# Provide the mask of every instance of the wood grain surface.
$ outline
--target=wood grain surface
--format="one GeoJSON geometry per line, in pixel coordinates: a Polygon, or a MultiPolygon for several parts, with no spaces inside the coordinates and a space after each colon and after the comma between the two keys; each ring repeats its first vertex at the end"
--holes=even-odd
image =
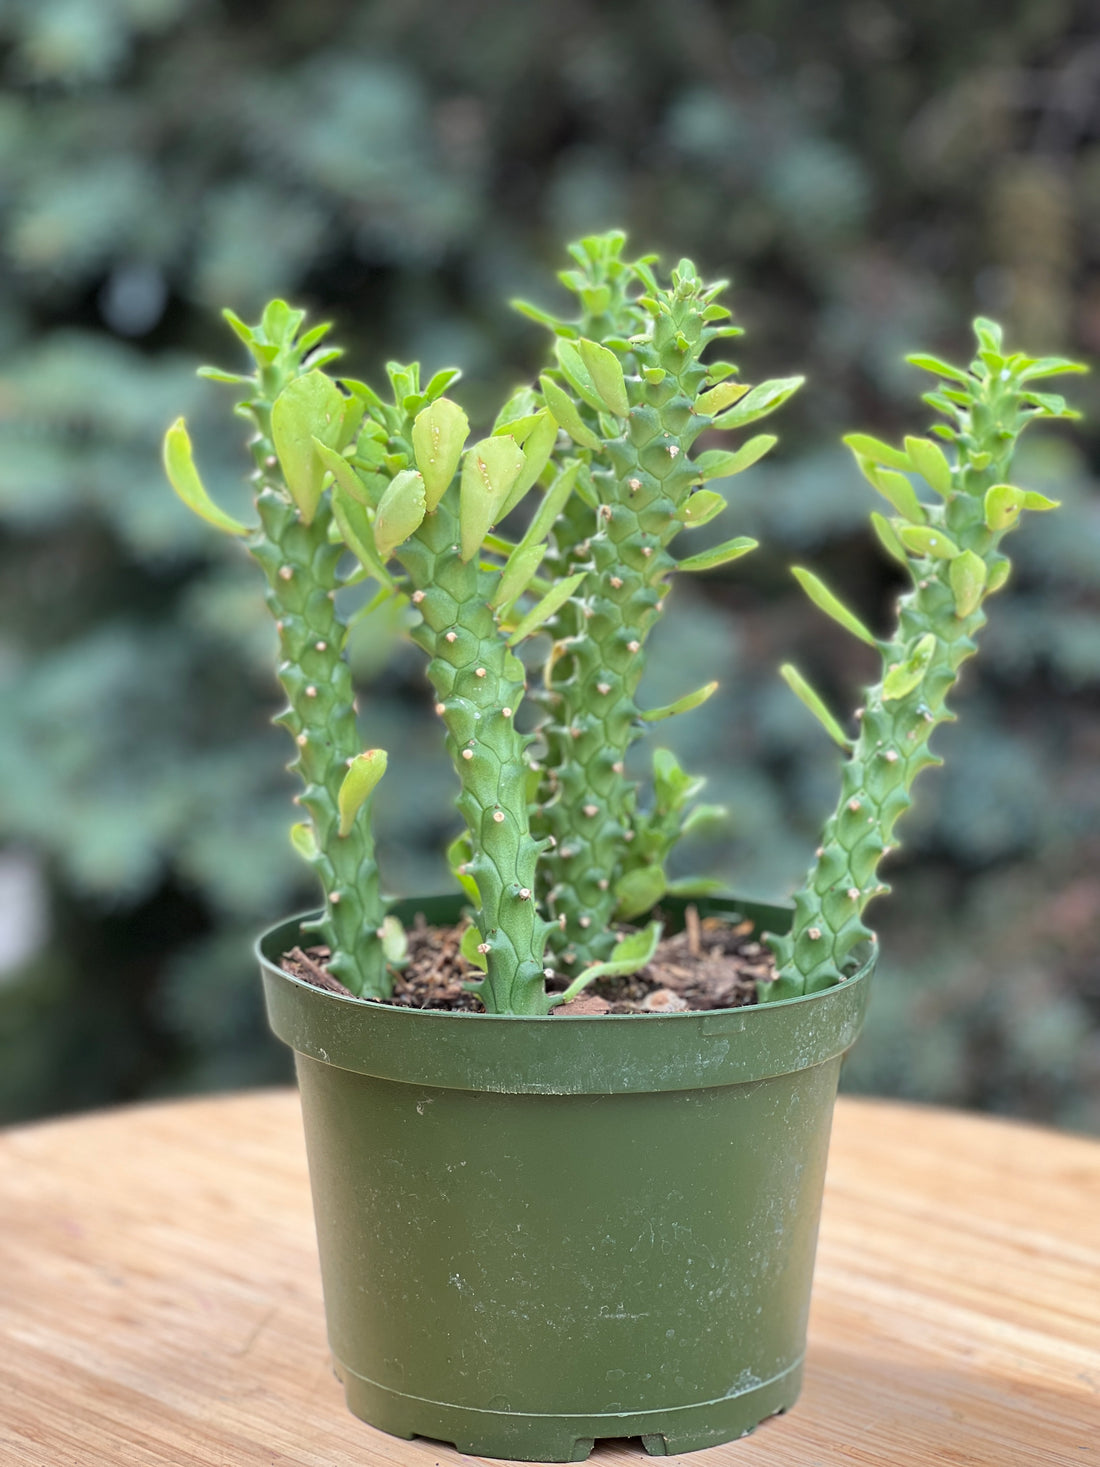
{"type": "MultiPolygon", "coordinates": [[[[0,1135],[0,1463],[12,1467],[341,1467],[345,1464],[450,1465],[460,1454],[433,1441],[401,1442],[351,1418],[328,1363],[297,1098],[281,1091],[136,1108],[13,1130],[0,1135]]],[[[830,1164],[804,1394],[793,1414],[765,1423],[752,1438],[684,1457],[696,1467],[870,1467],[1100,1465],[1100,1143],[1009,1123],[887,1103],[846,1100],[839,1105],[830,1164]]],[[[591,1460],[600,1466],[644,1460],[637,1443],[600,1442],[591,1460]]]]}

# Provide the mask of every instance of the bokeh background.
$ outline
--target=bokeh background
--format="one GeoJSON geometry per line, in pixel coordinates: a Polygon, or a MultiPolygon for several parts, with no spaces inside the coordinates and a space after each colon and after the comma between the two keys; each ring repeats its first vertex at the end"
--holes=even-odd
{"type": "MultiPolygon", "coordinates": [[[[901,357],[917,347],[968,360],[970,317],[992,313],[1026,349],[1100,355],[1100,24],[1089,0],[932,0],[909,8],[867,0],[627,1],[422,0],[3,0],[0,30],[0,1110],[6,1121],[169,1093],[271,1082],[289,1076],[288,1060],[266,1033],[247,945],[257,928],[312,898],[290,848],[286,735],[273,728],[272,640],[251,563],[180,507],[161,479],[158,439],[171,417],[187,412],[210,484],[230,509],[244,505],[242,438],[229,390],[195,380],[198,361],[239,362],[219,308],[250,315],[274,292],[337,319],[352,373],[373,376],[390,355],[465,366],[464,400],[475,418],[541,360],[541,333],[506,305],[518,293],[555,306],[565,239],[620,223],[637,249],[692,255],[709,275],[732,275],[747,378],[806,370],[811,383],[783,413],[776,459],[737,481],[722,533],[758,533],[768,548],[722,573],[677,588],[649,675],[654,702],[719,676],[723,691],[704,711],[664,727],[684,759],[731,811],[728,830],[694,857],[754,896],[783,896],[799,878],[836,785],[835,751],[774,672],[790,656],[843,708],[852,708],[870,655],[808,608],[785,568],[795,559],[820,570],[873,625],[885,626],[897,582],[865,529],[871,496],[837,439],[853,427],[891,436],[925,428],[920,377],[901,357]]],[[[878,912],[884,951],[869,1030],[846,1070],[846,1085],[1100,1130],[1100,504],[1100,396],[1094,379],[1067,379],[1091,425],[1033,432],[1017,477],[1065,501],[1017,537],[1018,572],[955,703],[962,721],[937,735],[947,768],[925,776],[892,875],[897,895],[878,912]]],[[[438,750],[418,656],[394,646],[394,628],[376,619],[362,625],[352,648],[373,743],[404,750],[379,795],[385,870],[405,893],[440,888],[453,787],[438,750]]]]}

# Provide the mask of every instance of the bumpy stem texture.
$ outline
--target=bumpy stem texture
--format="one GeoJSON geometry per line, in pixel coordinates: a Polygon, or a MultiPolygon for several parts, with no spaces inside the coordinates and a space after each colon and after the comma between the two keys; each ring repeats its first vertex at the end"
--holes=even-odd
{"type": "Polygon", "coordinates": [[[371,798],[363,802],[347,835],[339,835],[338,793],[349,762],[363,750],[354,707],[351,677],[344,653],[346,626],[336,611],[337,567],[344,547],[330,542],[331,507],[326,494],[307,526],[283,483],[270,434],[270,405],[298,366],[292,352],[289,370],[278,364],[261,369],[258,392],[245,404],[259,431],[251,446],[257,466],[259,527],[247,544],[268,578],[267,603],[276,621],[280,644],[278,677],[290,705],[275,719],[292,733],[297,753],[289,768],[301,775],[305,788],[298,800],[310,817],[315,847],[308,860],[320,879],[324,895],[324,913],[308,927],[331,950],[329,970],[357,996],[388,998],[393,990],[378,930],[385,916],[371,826],[371,798]]]}
{"type": "Polygon", "coordinates": [[[466,823],[473,851],[464,871],[475,880],[481,902],[475,917],[487,966],[486,978],[476,988],[489,1013],[544,1014],[550,1012],[542,962],[549,925],[540,917],[537,898],[537,862],[544,843],[531,836],[528,817],[527,749],[532,739],[516,730],[515,716],[525,692],[525,671],[519,659],[512,653],[488,603],[497,573],[479,569],[476,556],[464,565],[459,554],[459,530],[452,486],[441,503],[397,554],[413,584],[413,600],[424,618],[411,634],[429,656],[428,675],[437,696],[437,711],[445,724],[447,748],[462,785],[457,805],[466,823]]]}
{"type": "MultiPolygon", "coordinates": [[[[862,916],[870,900],[890,890],[877,876],[879,862],[890,850],[895,823],[912,802],[911,787],[921,769],[941,762],[927,747],[936,726],[954,717],[945,704],[963,662],[976,651],[976,638],[986,619],[980,599],[961,614],[951,574],[956,557],[912,554],[908,560],[915,587],[901,598],[895,635],[881,643],[884,678],[867,691],[859,733],[843,771],[840,801],[827,822],[815,861],[795,899],[795,915],[790,935],[769,938],[778,963],[778,979],[760,986],[761,1000],[780,1000],[832,987],[849,973],[854,948],[875,938],[862,916]],[[902,697],[889,696],[888,671],[907,661],[923,638],[927,665],[921,680],[902,697]]],[[[998,334],[981,337],[986,348],[966,374],[954,370],[947,387],[925,399],[956,420],[954,429],[939,431],[958,445],[944,504],[924,507],[924,525],[942,529],[955,549],[978,556],[985,569],[984,586],[996,589],[1007,577],[1008,563],[998,548],[1006,529],[987,526],[986,493],[1007,478],[1016,438],[1032,416],[1069,416],[1027,389],[1029,359],[1001,357],[998,334]]],[[[907,530],[905,519],[894,519],[895,554],[907,530]]]]}
{"type": "MultiPolygon", "coordinates": [[[[711,420],[694,406],[708,373],[700,354],[720,331],[703,321],[707,303],[699,279],[685,270],[674,289],[657,295],[651,335],[613,346],[625,369],[630,414],[592,457],[591,484],[598,499],[591,535],[568,546],[573,568],[590,572],[578,596],[579,614],[566,621],[552,651],[540,700],[549,716],[541,731],[547,745],[542,803],[532,823],[536,833],[555,836],[556,845],[543,859],[544,887],[551,912],[566,918],[551,940],[562,962],[572,969],[606,958],[614,944],[615,883],[633,834],[637,785],[625,776],[624,759],[641,728],[635,695],[644,666],[643,646],[662,605],[666,581],[676,566],[667,546],[683,525],[683,510],[698,478],[687,451],[711,420]]],[[[611,420],[578,403],[578,411],[606,434],[611,420]]],[[[574,541],[577,507],[563,527],[566,539],[574,541]]]]}

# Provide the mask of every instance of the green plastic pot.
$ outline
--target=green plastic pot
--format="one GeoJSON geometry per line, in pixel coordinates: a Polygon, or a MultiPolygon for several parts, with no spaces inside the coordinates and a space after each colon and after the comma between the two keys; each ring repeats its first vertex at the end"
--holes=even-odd
{"type": "MultiPolygon", "coordinates": [[[[262,937],[259,952],[271,1028],[296,1052],[330,1344],[351,1411],[394,1436],[439,1438],[470,1454],[544,1461],[583,1461],[597,1438],[639,1437],[651,1455],[680,1453],[734,1439],[795,1402],[799,1389],[828,1141],[841,1061],[863,1023],[873,959],[843,985],[809,997],[757,1007],[655,1016],[513,1017],[403,1009],[342,997],[298,981],[278,968],[278,957],[300,938],[297,918],[262,937]]],[[[423,910],[430,923],[456,920],[460,898],[404,903],[403,919],[423,910]]],[[[736,908],[771,931],[786,928],[789,911],[746,902],[736,908]]]]}

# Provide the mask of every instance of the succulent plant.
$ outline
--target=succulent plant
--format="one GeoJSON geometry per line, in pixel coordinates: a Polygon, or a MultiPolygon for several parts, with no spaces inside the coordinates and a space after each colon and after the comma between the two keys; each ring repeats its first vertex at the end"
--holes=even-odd
{"type": "MultiPolygon", "coordinates": [[[[258,527],[251,529],[217,509],[200,483],[182,420],[167,432],[164,461],[176,492],[215,527],[242,538],[265,572],[280,639],[279,677],[290,703],[278,720],[293,734],[307,820],[291,836],[322,881],[326,907],[309,928],[331,949],[330,969],[355,995],[386,999],[404,955],[403,934],[382,897],[371,832],[371,799],[388,757],[359,738],[337,593],[374,585],[361,610],[393,597],[407,606],[460,788],[457,804],[465,826],[448,853],[473,914],[462,950],[483,975],[469,984],[490,1013],[545,1014],[600,975],[634,972],[652,957],[661,923],[630,931],[667,894],[702,888],[669,881],[665,864],[674,844],[715,812],[693,803],[702,786],[664,749],[655,750],[650,804],[626,772],[626,753],[649,724],[705,703],[711,683],[662,708],[642,710],[637,701],[648,634],[663,611],[672,576],[727,564],[755,548],[743,535],[677,560],[669,547],[681,532],[711,522],[727,504],[709,484],[756,463],[777,441],[770,433],[692,455],[701,435],[743,430],[781,406],[802,383],[798,376],[747,386],[730,363],[709,358],[712,343],[739,333],[719,299],[725,283],[705,284],[686,259],[662,282],[651,258],[626,262],[620,232],[572,245],[575,266],[560,277],[580,303],[575,322],[519,307],[554,333],[553,359],[537,383],[512,393],[489,433],[471,443],[466,412],[446,393],[459,373],[443,370],[422,387],[418,364],[389,363],[387,397],[360,381],[325,374],[338,352],[321,345],[327,326],[302,331],[304,315],[276,300],[253,328],[226,314],[256,363],[252,376],[203,370],[248,389],[238,409],[252,424],[258,527]],[[504,539],[494,528],[515,513],[526,517],[518,539],[504,539]],[[550,636],[541,670],[525,653],[529,640],[550,636]],[[517,719],[529,689],[540,718],[517,719]],[[545,980],[558,971],[568,981],[552,994],[545,980]]],[[[948,716],[945,700],[984,620],[983,602],[1009,574],[1000,541],[1025,509],[1053,509],[1054,502],[1007,483],[1014,441],[1032,417],[1074,417],[1061,398],[1033,390],[1035,379],[1080,368],[1066,361],[1004,355],[997,327],[978,321],[979,355],[968,370],[913,357],[942,380],[926,400],[950,419],[929,438],[911,438],[898,450],[858,433],[848,440],[866,477],[897,513],[871,516],[881,542],[913,575],[892,638],[878,639],[806,569],[794,572],[814,602],[883,656],[883,678],[867,694],[853,740],[791,666],[783,676],[846,752],[841,799],[796,902],[792,932],[772,939],[779,977],[761,986],[760,999],[789,998],[843,981],[858,945],[874,939],[862,912],[885,888],[877,875],[918,771],[933,762],[928,736],[948,716]],[[909,476],[919,476],[943,503],[920,499],[909,476]]]]}

